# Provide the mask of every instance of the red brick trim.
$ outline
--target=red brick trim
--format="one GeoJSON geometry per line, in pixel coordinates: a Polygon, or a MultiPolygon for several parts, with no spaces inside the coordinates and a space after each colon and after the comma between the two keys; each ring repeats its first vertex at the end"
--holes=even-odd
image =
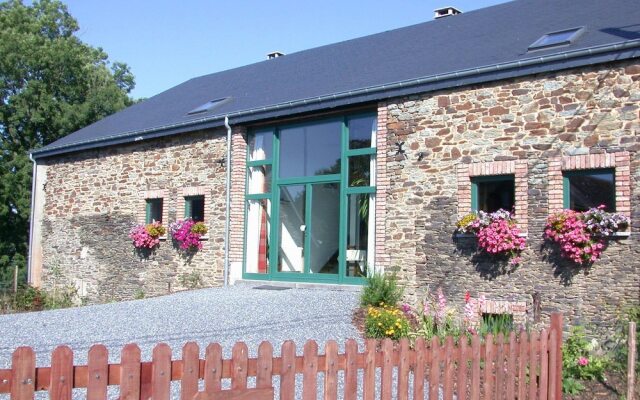
{"type": "Polygon", "coordinates": [[[630,154],[626,151],[620,152],[578,155],[572,155],[554,158],[550,160],[548,170],[549,204],[549,214],[563,210],[563,171],[581,170],[603,168],[615,168],[616,202],[616,211],[630,218],[631,209],[630,164],[630,154]]]}
{"type": "Polygon", "coordinates": [[[511,161],[504,161],[482,162],[467,164],[459,164],[457,168],[458,196],[458,210],[459,218],[471,212],[471,178],[479,176],[504,175],[514,175],[515,179],[515,217],[518,221],[518,225],[523,233],[526,233],[528,228],[528,185],[527,180],[528,166],[526,160],[515,160],[511,161]]]}
{"type": "Polygon", "coordinates": [[[163,225],[168,226],[169,195],[169,191],[165,189],[158,189],[156,190],[145,190],[139,192],[139,196],[141,200],[139,210],[137,215],[137,219],[139,223],[146,223],[146,199],[156,199],[163,198],[163,211],[162,215],[163,221],[163,225]]]}
{"type": "Polygon", "coordinates": [[[204,186],[196,186],[192,187],[187,187],[181,188],[178,192],[178,196],[176,212],[176,219],[180,220],[184,218],[185,208],[185,197],[192,196],[204,196],[205,206],[205,224],[207,221],[207,208],[211,199],[209,194],[207,196],[207,188],[204,186]]]}
{"type": "Polygon", "coordinates": [[[387,105],[379,102],[377,116],[376,149],[376,160],[375,183],[376,187],[375,210],[375,249],[374,262],[376,270],[383,270],[390,266],[390,257],[386,249],[386,194],[390,187],[390,183],[387,171],[387,155],[388,149],[387,130],[388,116],[387,105]]]}
{"type": "Polygon", "coordinates": [[[244,233],[244,223],[245,209],[244,205],[245,197],[247,144],[246,139],[246,128],[242,127],[237,127],[233,129],[232,136],[231,178],[230,201],[230,237],[228,245],[229,247],[229,259],[230,263],[243,261],[244,233]]]}

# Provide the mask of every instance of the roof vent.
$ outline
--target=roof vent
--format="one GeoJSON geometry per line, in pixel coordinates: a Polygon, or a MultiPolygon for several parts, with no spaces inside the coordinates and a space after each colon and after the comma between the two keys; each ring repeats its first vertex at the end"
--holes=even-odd
{"type": "Polygon", "coordinates": [[[273,59],[284,56],[286,54],[279,51],[275,51],[267,54],[268,59],[273,59]]]}
{"type": "Polygon", "coordinates": [[[444,7],[440,8],[434,10],[434,19],[437,19],[449,16],[460,14],[463,12],[455,7],[449,6],[448,7],[444,7]]]}

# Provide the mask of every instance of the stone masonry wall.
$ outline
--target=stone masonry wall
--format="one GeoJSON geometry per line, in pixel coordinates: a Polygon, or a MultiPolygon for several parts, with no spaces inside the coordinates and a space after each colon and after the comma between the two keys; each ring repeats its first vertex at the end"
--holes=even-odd
{"type": "Polygon", "coordinates": [[[225,130],[199,132],[160,139],[84,152],[47,160],[47,166],[42,243],[44,260],[42,283],[45,288],[58,284],[75,285],[89,302],[130,299],[136,296],[163,294],[190,286],[199,278],[203,286],[214,286],[222,284],[224,253],[225,195],[225,171],[224,160],[226,148],[225,130]],[[145,210],[145,196],[164,195],[164,226],[183,217],[184,195],[205,194],[205,222],[210,228],[202,250],[189,257],[181,255],[173,246],[170,237],[160,243],[159,248],[146,258],[137,255],[127,234],[135,223],[144,222],[145,210]]]}
{"type": "Polygon", "coordinates": [[[378,107],[386,112],[389,149],[386,162],[388,179],[385,249],[390,256],[389,266],[399,268],[401,278],[408,286],[407,297],[415,302],[428,290],[442,286],[451,301],[461,307],[467,290],[475,297],[484,293],[496,307],[511,303],[516,311],[526,304],[526,321],[547,323],[551,311],[561,310],[570,322],[592,323],[603,330],[610,329],[618,307],[640,303],[640,113],[640,63],[627,61],[474,86],[387,101],[378,107]],[[580,269],[559,258],[543,243],[543,228],[550,210],[557,202],[557,173],[563,163],[577,167],[583,162],[603,163],[617,159],[616,172],[618,209],[631,216],[631,236],[611,239],[602,259],[591,268],[580,269]],[[493,167],[513,168],[517,178],[517,210],[526,196],[527,206],[519,213],[526,216],[527,246],[521,265],[513,270],[477,254],[475,238],[454,236],[455,222],[469,207],[466,190],[470,170],[481,174],[484,167],[490,175],[493,167]],[[406,157],[396,155],[394,143],[405,141],[406,157]],[[573,165],[569,156],[605,154],[595,158],[576,157],[573,165]],[[550,181],[553,198],[549,205],[550,181]]]}

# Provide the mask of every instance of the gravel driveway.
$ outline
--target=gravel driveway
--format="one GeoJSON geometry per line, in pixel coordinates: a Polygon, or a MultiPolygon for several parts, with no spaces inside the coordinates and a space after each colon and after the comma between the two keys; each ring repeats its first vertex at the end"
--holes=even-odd
{"type": "Polygon", "coordinates": [[[358,302],[358,292],[305,289],[271,290],[258,290],[248,286],[235,286],[227,288],[204,289],[148,299],[51,311],[0,316],[0,368],[10,367],[12,350],[21,345],[30,346],[37,352],[37,365],[48,365],[51,351],[59,344],[67,344],[73,349],[76,363],[86,363],[86,352],[92,344],[103,343],[110,349],[110,361],[118,363],[120,350],[124,344],[134,342],[141,347],[143,360],[150,360],[152,348],[156,343],[165,342],[171,346],[175,358],[179,358],[182,345],[189,340],[199,342],[202,358],[206,344],[218,341],[228,355],[235,341],[245,341],[254,356],[260,342],[266,340],[274,344],[274,353],[279,354],[281,343],[288,339],[294,339],[300,350],[307,339],[317,339],[322,353],[322,343],[332,338],[341,343],[348,338],[358,338],[359,334],[351,323],[351,315],[358,302]]]}

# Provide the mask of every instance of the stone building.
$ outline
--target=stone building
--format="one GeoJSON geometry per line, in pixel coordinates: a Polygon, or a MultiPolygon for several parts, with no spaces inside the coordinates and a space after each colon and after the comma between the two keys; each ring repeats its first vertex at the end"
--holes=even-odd
{"type": "Polygon", "coordinates": [[[520,0],[466,13],[455,13],[421,24],[270,59],[244,67],[192,79],[33,152],[34,191],[29,280],[47,288],[61,281],[75,286],[92,301],[131,298],[138,292],[160,294],[195,286],[213,286],[245,280],[358,285],[373,271],[397,270],[411,300],[419,299],[426,290],[442,287],[451,300],[461,305],[466,294],[487,296],[484,312],[513,314],[515,320],[544,323],[553,310],[561,310],[571,319],[607,327],[618,307],[639,303],[640,147],[640,10],[634,0],[598,1],[520,0]],[[630,219],[630,226],[609,239],[601,260],[582,268],[560,257],[542,237],[547,217],[560,209],[590,207],[601,203],[630,219]],[[517,268],[477,251],[476,236],[456,234],[456,221],[471,211],[511,208],[527,244],[517,268]],[[148,254],[135,252],[128,234],[133,224],[160,221],[165,225],[186,217],[203,220],[209,229],[201,250],[184,255],[166,237],[148,254]]]}

